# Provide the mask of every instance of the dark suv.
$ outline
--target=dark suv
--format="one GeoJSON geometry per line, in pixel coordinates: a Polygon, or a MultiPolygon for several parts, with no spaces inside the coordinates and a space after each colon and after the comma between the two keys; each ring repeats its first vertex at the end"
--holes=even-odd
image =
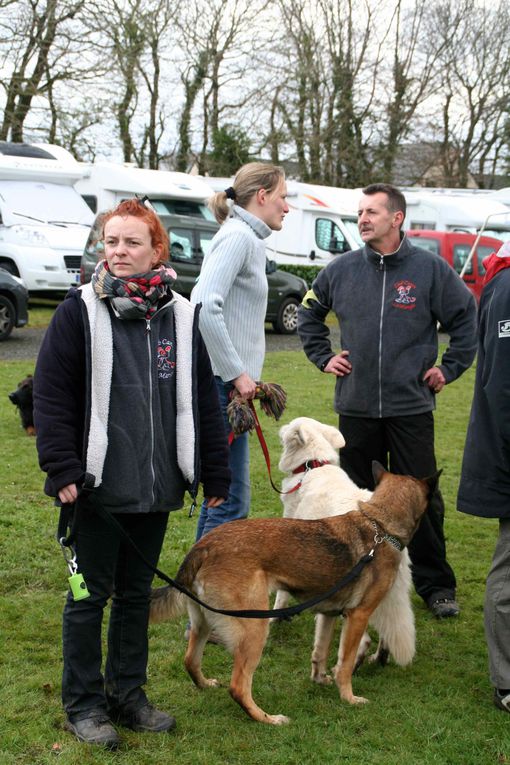
{"type": "MultiPolygon", "coordinates": [[[[189,216],[167,215],[160,214],[160,218],[170,236],[170,260],[178,276],[175,286],[176,291],[188,298],[199,274],[204,256],[210,246],[212,239],[219,227],[217,223],[189,216]]],[[[266,269],[269,290],[266,322],[270,322],[277,333],[284,334],[293,334],[297,327],[297,309],[307,289],[306,281],[292,274],[278,270],[275,262],[268,259],[266,269]]],[[[103,247],[101,239],[102,225],[102,215],[98,214],[89,235],[81,261],[80,278],[82,284],[87,283],[90,279],[98,259],[102,257],[103,247]]]]}

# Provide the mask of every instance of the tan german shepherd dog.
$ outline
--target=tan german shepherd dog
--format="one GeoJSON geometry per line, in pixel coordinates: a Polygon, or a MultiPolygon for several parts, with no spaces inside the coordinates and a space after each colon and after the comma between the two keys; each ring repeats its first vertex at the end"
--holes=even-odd
{"type": "MultiPolygon", "coordinates": [[[[283,480],[281,497],[284,509],[283,517],[310,520],[344,514],[357,509],[359,501],[369,501],[372,495],[372,491],[358,487],[340,466],[339,452],[345,445],[345,440],[337,427],[325,424],[308,417],[298,417],[280,428],[279,434],[282,446],[279,469],[286,474],[283,480]]],[[[379,642],[376,652],[369,657],[369,661],[385,665],[390,654],[398,665],[405,666],[411,663],[415,653],[415,627],[411,596],[412,579],[408,552],[405,547],[401,553],[401,561],[392,586],[370,617],[369,624],[379,632],[379,642]]],[[[316,618],[311,677],[312,681],[321,684],[328,684],[333,681],[327,670],[328,654],[337,617],[319,613],[316,618]]],[[[365,633],[358,648],[357,665],[361,664],[371,641],[369,635],[365,633]]],[[[278,591],[274,605],[275,609],[287,606],[290,596],[288,592],[278,591]]]]}
{"type": "MultiPolygon", "coordinates": [[[[316,612],[333,614],[344,613],[345,621],[341,660],[335,669],[335,679],[341,698],[352,704],[365,703],[366,699],[353,695],[352,678],[358,646],[371,615],[393,584],[401,559],[400,551],[383,537],[387,535],[398,539],[404,546],[409,543],[426,508],[429,495],[437,483],[439,474],[424,480],[391,474],[374,461],[373,468],[376,489],[368,502],[359,502],[359,509],[344,515],[316,520],[276,518],[250,519],[226,523],[211,531],[194,545],[179,568],[176,580],[210,606],[229,610],[250,609],[269,610],[269,593],[284,589],[303,602],[327,592],[349,572],[362,557],[375,547],[374,559],[365,566],[359,577],[326,601],[315,607],[316,612]]],[[[212,628],[234,657],[229,693],[254,720],[272,724],[286,723],[289,719],[283,715],[271,715],[262,710],[252,698],[252,679],[261,657],[268,633],[269,620],[225,616],[206,610],[173,588],[165,587],[152,591],[151,621],[155,622],[176,617],[188,610],[192,628],[185,657],[185,666],[195,684],[201,688],[219,685],[218,681],[204,677],[201,666],[204,648],[212,628]]]]}

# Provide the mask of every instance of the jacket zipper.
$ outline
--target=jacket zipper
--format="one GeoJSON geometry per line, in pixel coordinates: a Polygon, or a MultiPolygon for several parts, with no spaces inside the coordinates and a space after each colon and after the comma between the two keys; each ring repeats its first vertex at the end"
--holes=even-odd
{"type": "Polygon", "coordinates": [[[384,302],[386,275],[386,271],[384,263],[384,256],[380,255],[379,270],[383,272],[383,278],[381,300],[379,328],[379,355],[378,362],[379,384],[379,417],[382,417],[382,338],[383,322],[384,302]]]}
{"type": "Polygon", "coordinates": [[[149,363],[148,367],[149,387],[149,413],[150,435],[150,442],[151,446],[150,453],[150,467],[152,479],[152,485],[151,494],[152,500],[151,504],[154,504],[155,498],[155,481],[154,458],[154,428],[153,405],[152,363],[151,334],[151,319],[145,319],[146,325],[145,331],[147,340],[147,346],[149,363]]]}

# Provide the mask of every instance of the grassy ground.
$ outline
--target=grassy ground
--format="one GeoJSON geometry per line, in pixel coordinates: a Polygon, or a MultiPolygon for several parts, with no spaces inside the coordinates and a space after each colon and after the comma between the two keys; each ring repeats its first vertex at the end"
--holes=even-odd
{"type": "MultiPolygon", "coordinates": [[[[37,467],[34,440],[26,436],[6,395],[30,369],[25,362],[4,362],[0,369],[0,462],[3,474],[0,502],[0,568],[2,689],[0,723],[0,765],[44,765],[58,760],[65,765],[120,762],[135,765],[216,765],[222,763],[292,765],[304,763],[363,763],[367,765],[495,765],[510,762],[509,717],[492,706],[483,629],[483,590],[497,529],[495,523],[467,517],[455,512],[455,497],[473,380],[473,370],[438,396],[437,451],[447,509],[446,530],[450,560],[456,569],[462,614],[458,620],[434,621],[414,597],[417,626],[417,656],[411,668],[362,666],[354,680],[355,692],[370,698],[370,704],[356,709],[340,702],[336,688],[315,686],[308,678],[314,619],[308,613],[273,629],[254,681],[254,696],[268,712],[288,714],[292,723],[279,728],[253,723],[230,698],[225,687],[198,692],[183,669],[184,622],[161,624],[150,628],[151,653],[148,692],[152,701],[174,712],[179,723],[175,735],[142,735],[123,730],[122,750],[112,754],[79,744],[62,729],[63,717],[60,705],[60,617],[66,589],[67,570],[55,539],[57,514],[42,492],[42,476],[37,467]]],[[[264,379],[283,384],[290,398],[284,422],[304,413],[335,425],[337,419],[331,409],[332,378],[319,374],[298,351],[268,354],[264,379]]],[[[172,576],[194,537],[195,519],[189,521],[186,509],[172,516],[160,566],[172,576]]],[[[281,513],[280,499],[270,488],[256,437],[252,441],[253,515],[277,515],[281,513]]],[[[218,646],[207,647],[204,670],[228,685],[231,658],[218,646]]],[[[262,424],[272,457],[274,478],[278,481],[278,425],[264,417],[262,424]]]]}

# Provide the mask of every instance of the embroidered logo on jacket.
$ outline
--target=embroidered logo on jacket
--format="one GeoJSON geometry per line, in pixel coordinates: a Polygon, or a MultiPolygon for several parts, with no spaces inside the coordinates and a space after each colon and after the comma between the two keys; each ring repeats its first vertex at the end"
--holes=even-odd
{"type": "Polygon", "coordinates": [[[508,320],[502,320],[498,322],[498,337],[501,338],[506,337],[510,337],[510,319],[508,320]]]}
{"type": "Polygon", "coordinates": [[[160,338],[158,342],[157,356],[158,376],[161,379],[167,379],[173,376],[176,364],[175,359],[175,354],[173,342],[169,340],[160,338]]]}
{"type": "Polygon", "coordinates": [[[394,287],[399,295],[394,299],[393,304],[394,307],[405,310],[413,310],[416,306],[416,298],[410,294],[412,290],[416,288],[415,284],[406,280],[402,280],[394,284],[394,287]]]}

